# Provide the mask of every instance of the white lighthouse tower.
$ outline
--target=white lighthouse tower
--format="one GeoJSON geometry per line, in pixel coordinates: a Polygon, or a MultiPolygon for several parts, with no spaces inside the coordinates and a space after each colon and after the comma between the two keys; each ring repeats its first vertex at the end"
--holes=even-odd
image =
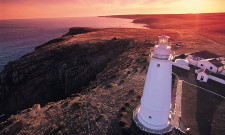
{"type": "Polygon", "coordinates": [[[164,35],[163,36],[159,36],[158,35],[159,39],[158,45],[157,43],[154,48],[154,53],[151,54],[151,58],[148,70],[143,93],[140,106],[136,111],[136,116],[134,116],[135,123],[140,125],[142,129],[156,131],[164,130],[163,133],[170,126],[169,117],[170,112],[171,96],[171,90],[172,68],[172,55],[170,55],[171,48],[168,43],[168,41],[169,37],[164,35]]]}

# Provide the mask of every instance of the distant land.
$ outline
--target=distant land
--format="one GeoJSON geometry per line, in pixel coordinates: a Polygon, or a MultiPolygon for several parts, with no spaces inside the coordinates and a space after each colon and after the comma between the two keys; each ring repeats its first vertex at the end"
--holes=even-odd
{"type": "MultiPolygon", "coordinates": [[[[172,44],[172,50],[178,55],[197,51],[206,50],[225,56],[225,22],[225,13],[212,13],[208,14],[185,14],[163,15],[116,15],[108,17],[126,18],[133,19],[135,23],[143,23],[150,29],[126,28],[70,28],[69,32],[64,34],[64,36],[54,39],[42,45],[38,46],[31,52],[14,61],[9,62],[0,74],[0,115],[1,113],[0,134],[106,134],[108,135],[137,134],[132,121],[133,110],[139,105],[149,64],[149,55],[150,51],[158,39],[158,35],[168,35],[172,44]],[[180,43],[181,47],[177,48],[176,45],[180,43]]],[[[184,85],[182,99],[182,123],[185,128],[191,128],[191,135],[204,134],[224,134],[225,114],[225,100],[210,93],[201,90],[195,86],[184,85]]],[[[196,83],[199,87],[203,85],[196,82],[194,73],[186,73],[183,69],[178,69],[173,67],[173,71],[182,79],[196,83]]],[[[224,86],[210,81],[211,89],[225,96],[224,86]],[[215,90],[212,88],[219,88],[215,90]]],[[[172,108],[174,105],[176,90],[177,78],[173,80],[172,100],[172,108]]]]}
{"type": "MultiPolygon", "coordinates": [[[[182,37],[183,36],[187,36],[186,37],[183,41],[180,41],[185,43],[185,39],[193,38],[190,36],[195,36],[195,34],[204,38],[210,39],[216,43],[220,44],[222,48],[220,50],[219,48],[215,50],[214,49],[215,46],[211,45],[212,46],[208,46],[202,42],[201,43],[201,47],[200,46],[196,47],[199,48],[204,47],[207,50],[213,51],[213,50],[222,55],[225,55],[225,23],[224,24],[225,17],[225,13],[201,13],[197,14],[149,14],[138,15],[140,14],[134,15],[113,15],[108,17],[122,18],[133,19],[133,23],[142,23],[147,25],[145,26],[151,29],[159,29],[168,30],[175,33],[179,34],[183,33],[182,37]],[[186,35],[183,34],[186,33],[186,35]]],[[[189,47],[190,48],[195,48],[194,46],[196,46],[200,44],[197,42],[193,44],[190,44],[186,43],[189,47]]],[[[182,38],[180,34],[179,36],[175,38],[182,38]]]]}

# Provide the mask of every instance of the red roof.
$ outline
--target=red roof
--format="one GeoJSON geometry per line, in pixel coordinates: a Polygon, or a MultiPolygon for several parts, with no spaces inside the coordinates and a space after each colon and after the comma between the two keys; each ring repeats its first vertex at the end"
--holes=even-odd
{"type": "Polygon", "coordinates": [[[202,58],[206,59],[213,58],[218,58],[222,56],[215,54],[208,51],[199,51],[201,52],[196,52],[189,55],[193,55],[193,56],[202,58]]]}
{"type": "Polygon", "coordinates": [[[219,61],[215,59],[212,59],[208,61],[214,65],[214,66],[219,67],[223,66],[223,64],[219,61]]]}
{"type": "Polygon", "coordinates": [[[210,71],[206,68],[202,69],[201,68],[198,72],[198,73],[203,72],[207,74],[208,76],[210,73],[210,71]]]}

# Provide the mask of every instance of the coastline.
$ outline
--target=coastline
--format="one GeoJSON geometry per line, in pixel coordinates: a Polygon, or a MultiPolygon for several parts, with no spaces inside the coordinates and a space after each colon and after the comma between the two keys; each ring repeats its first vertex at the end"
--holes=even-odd
{"type": "Polygon", "coordinates": [[[1,46],[0,53],[0,71],[2,71],[5,65],[10,61],[15,60],[28,53],[33,51],[35,47],[45,43],[54,38],[60,37],[68,32],[69,28],[82,26],[83,27],[105,28],[114,27],[133,27],[138,28],[143,26],[131,23],[131,20],[112,18],[88,17],[75,17],[73,18],[54,18],[32,19],[7,20],[1,21],[0,19],[0,26],[1,24],[0,31],[1,36],[0,39],[1,46]]]}
{"type": "MultiPolygon", "coordinates": [[[[199,34],[190,29],[170,28],[163,28],[158,26],[150,29],[124,28],[110,28],[102,29],[84,28],[79,32],[81,28],[72,28],[70,32],[64,36],[54,40],[54,39],[38,47],[33,51],[14,61],[8,63],[5,68],[0,74],[1,78],[0,81],[1,107],[5,112],[9,108],[17,110],[18,107],[26,109],[12,116],[0,124],[0,134],[22,134],[26,133],[31,134],[37,133],[54,134],[60,132],[72,134],[122,134],[132,132],[132,113],[134,109],[140,101],[147,71],[149,51],[154,46],[154,42],[158,40],[158,35],[169,35],[174,44],[181,43],[183,47],[179,48],[172,46],[172,50],[179,54],[207,49],[212,52],[224,55],[224,45],[199,34]],[[39,104],[42,106],[36,109],[34,104],[39,104]]],[[[213,98],[206,98],[208,104],[212,100],[212,105],[220,102],[217,109],[213,108],[213,117],[217,120],[211,122],[212,133],[217,133],[217,129],[223,127],[224,105],[224,101],[200,91],[196,91],[193,87],[190,92],[185,90],[184,102],[187,106],[182,114],[186,115],[184,120],[191,129],[193,134],[199,134],[207,125],[198,121],[198,119],[204,118],[206,121],[208,117],[208,112],[201,115],[196,108],[203,106],[204,102],[198,102],[199,98],[203,101],[206,101],[201,95],[213,98]],[[222,120],[222,125],[219,124],[222,120]],[[189,104],[190,100],[192,104],[189,104]]],[[[155,22],[150,22],[153,27],[155,22]]],[[[186,85],[185,89],[190,89],[186,85]]]]}
{"type": "MultiPolygon", "coordinates": [[[[221,45],[225,46],[224,44],[225,40],[225,31],[224,29],[225,25],[223,21],[225,18],[224,13],[201,13],[197,14],[149,14],[119,15],[115,15],[107,16],[105,17],[122,18],[129,19],[133,19],[133,23],[136,23],[145,24],[145,27],[153,29],[161,29],[168,30],[176,32],[185,32],[190,35],[190,34],[194,34],[210,40],[221,45]]],[[[218,52],[222,55],[225,56],[225,54],[221,52],[218,52]]],[[[208,49],[207,45],[205,49],[208,49]]],[[[222,50],[225,51],[225,49],[222,50]]]]}

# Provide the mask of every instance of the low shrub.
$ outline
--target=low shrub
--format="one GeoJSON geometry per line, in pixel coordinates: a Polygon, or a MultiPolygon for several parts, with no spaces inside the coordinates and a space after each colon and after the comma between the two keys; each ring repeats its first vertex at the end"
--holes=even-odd
{"type": "Polygon", "coordinates": [[[60,128],[64,128],[65,127],[65,123],[64,122],[60,122],[59,125],[60,128]]]}
{"type": "Polygon", "coordinates": [[[67,135],[69,133],[69,129],[67,128],[64,130],[67,135]]]}
{"type": "Polygon", "coordinates": [[[122,133],[125,135],[131,134],[130,133],[130,126],[126,125],[122,128],[122,133]]]}
{"type": "Polygon", "coordinates": [[[184,54],[182,54],[178,56],[178,58],[185,59],[187,56],[184,54]]]}
{"type": "Polygon", "coordinates": [[[58,130],[58,126],[55,124],[53,124],[51,128],[51,133],[56,133],[58,130]]]}
{"type": "Polygon", "coordinates": [[[60,129],[57,133],[57,135],[63,135],[63,133],[60,129]]]}
{"type": "Polygon", "coordinates": [[[123,79],[121,79],[120,83],[124,83],[126,81],[123,79]]]}
{"type": "Polygon", "coordinates": [[[109,88],[114,87],[114,84],[113,83],[109,83],[109,85],[108,83],[106,87],[109,88]]]}
{"type": "Polygon", "coordinates": [[[123,127],[124,126],[128,123],[127,122],[125,119],[121,119],[119,122],[119,125],[123,127]]]}
{"type": "Polygon", "coordinates": [[[141,99],[142,96],[140,94],[136,97],[139,99],[141,99]]]}
{"type": "Polygon", "coordinates": [[[130,102],[126,102],[125,105],[127,107],[131,106],[130,105],[130,102]]]}
{"type": "Polygon", "coordinates": [[[125,107],[120,107],[122,108],[119,110],[124,111],[127,109],[125,107]]]}

